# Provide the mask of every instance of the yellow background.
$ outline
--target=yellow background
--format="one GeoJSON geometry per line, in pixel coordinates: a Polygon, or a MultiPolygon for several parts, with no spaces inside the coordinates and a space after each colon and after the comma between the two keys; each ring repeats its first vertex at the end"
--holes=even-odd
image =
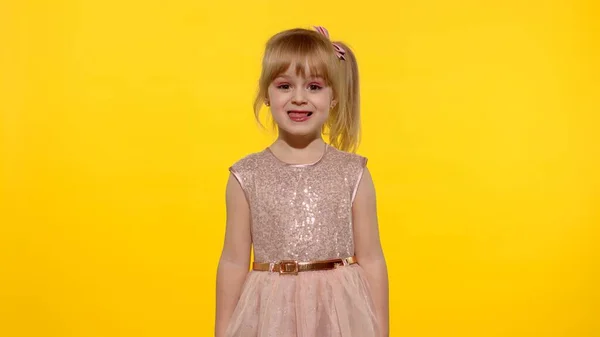
{"type": "Polygon", "coordinates": [[[213,329],[215,275],[224,229],[224,189],[229,165],[247,153],[263,149],[274,137],[256,128],[251,109],[264,42],[277,31],[298,26],[325,25],[334,39],[348,41],[358,56],[361,75],[364,140],[358,152],[368,157],[377,189],[381,232],[390,274],[392,336],[438,336],[585,337],[600,336],[599,248],[600,202],[600,104],[600,10],[596,1],[470,1],[466,0],[289,2],[285,1],[34,1],[0,0],[0,222],[0,337],[211,336],[213,329]]]}

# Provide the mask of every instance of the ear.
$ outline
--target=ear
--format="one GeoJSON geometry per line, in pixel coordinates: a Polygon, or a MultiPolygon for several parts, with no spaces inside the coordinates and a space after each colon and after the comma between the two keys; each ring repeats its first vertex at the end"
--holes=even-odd
{"type": "Polygon", "coordinates": [[[337,105],[337,101],[336,99],[332,99],[330,106],[332,108],[333,108],[337,105]]]}

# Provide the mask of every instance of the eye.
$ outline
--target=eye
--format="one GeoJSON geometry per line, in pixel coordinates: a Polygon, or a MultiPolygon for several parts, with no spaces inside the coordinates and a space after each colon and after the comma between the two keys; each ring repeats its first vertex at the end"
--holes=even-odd
{"type": "Polygon", "coordinates": [[[278,89],[288,90],[290,86],[289,84],[280,84],[278,85],[277,86],[278,89]]]}
{"type": "Polygon", "coordinates": [[[312,84],[310,85],[309,86],[310,90],[315,91],[317,91],[323,88],[320,85],[316,84],[312,84]]]}

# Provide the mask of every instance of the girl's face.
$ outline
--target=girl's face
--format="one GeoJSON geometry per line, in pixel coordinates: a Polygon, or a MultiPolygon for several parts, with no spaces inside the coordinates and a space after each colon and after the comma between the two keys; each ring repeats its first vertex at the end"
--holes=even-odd
{"type": "MultiPolygon", "coordinates": [[[[329,117],[329,111],[336,102],[333,98],[332,88],[322,78],[310,76],[306,78],[295,73],[296,66],[292,63],[286,72],[275,78],[269,86],[268,91],[268,98],[272,115],[279,128],[280,132],[285,132],[291,135],[302,136],[313,135],[320,136],[322,127],[329,117]]],[[[309,74],[310,72],[307,66],[304,73],[309,74]]]]}

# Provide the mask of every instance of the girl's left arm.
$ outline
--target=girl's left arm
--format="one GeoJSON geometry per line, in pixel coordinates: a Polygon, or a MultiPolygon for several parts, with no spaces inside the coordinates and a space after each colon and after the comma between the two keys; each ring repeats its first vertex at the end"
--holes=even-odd
{"type": "Polygon", "coordinates": [[[365,166],[363,175],[358,187],[352,209],[354,230],[355,253],[359,265],[365,270],[373,300],[380,329],[381,336],[389,336],[389,293],[387,268],[383,252],[380,241],[377,216],[376,197],[373,181],[369,171],[365,166]]]}

